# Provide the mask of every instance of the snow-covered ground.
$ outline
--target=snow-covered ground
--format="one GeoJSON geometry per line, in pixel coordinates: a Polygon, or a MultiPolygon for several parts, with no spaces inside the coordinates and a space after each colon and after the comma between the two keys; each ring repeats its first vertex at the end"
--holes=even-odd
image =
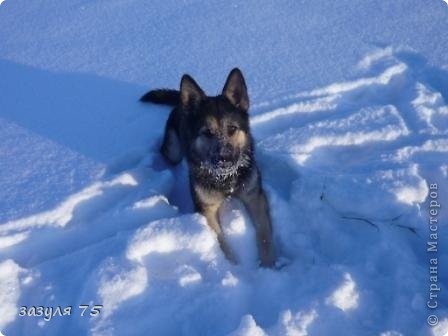
{"type": "Polygon", "coordinates": [[[0,5],[0,331],[6,335],[388,335],[448,335],[448,59],[448,6],[442,0],[420,1],[177,1],[109,0],[75,1],[7,0],[0,5]],[[236,201],[228,201],[221,214],[224,230],[240,262],[234,266],[225,259],[203,217],[192,212],[185,164],[173,169],[166,165],[157,151],[169,108],[140,104],[137,99],[150,87],[177,87],[182,73],[189,72],[209,94],[219,93],[229,70],[237,65],[243,70],[250,90],[252,128],[256,141],[257,157],[270,203],[279,258],[277,269],[258,269],[254,233],[243,207],[236,201]],[[73,307],[70,316],[18,316],[22,306],[73,307]],[[430,200],[441,203],[437,216],[438,252],[428,252],[430,200]],[[104,305],[98,316],[81,316],[79,305],[104,305]],[[431,284],[438,285],[437,309],[427,309],[431,284]],[[430,279],[430,258],[438,258],[436,279],[430,279]],[[426,320],[432,313],[438,317],[439,324],[431,329],[426,320]]]}

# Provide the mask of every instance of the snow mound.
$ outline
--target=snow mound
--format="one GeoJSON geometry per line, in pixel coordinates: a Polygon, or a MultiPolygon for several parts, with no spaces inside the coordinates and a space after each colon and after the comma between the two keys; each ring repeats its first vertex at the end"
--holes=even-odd
{"type": "Polygon", "coordinates": [[[9,259],[0,263],[0,299],[2,303],[0,309],[0,328],[3,329],[7,325],[18,318],[19,311],[18,302],[21,292],[20,287],[19,276],[21,269],[14,261],[9,259]]]}
{"type": "Polygon", "coordinates": [[[246,315],[242,317],[240,325],[237,330],[236,330],[231,333],[227,335],[229,336],[266,336],[267,334],[258,326],[257,325],[255,321],[251,315],[246,315]]]}
{"type": "Polygon", "coordinates": [[[356,284],[353,280],[350,274],[346,273],[344,276],[344,282],[326,301],[327,304],[331,304],[340,309],[344,311],[355,309],[358,305],[359,295],[356,289],[356,284]]]}

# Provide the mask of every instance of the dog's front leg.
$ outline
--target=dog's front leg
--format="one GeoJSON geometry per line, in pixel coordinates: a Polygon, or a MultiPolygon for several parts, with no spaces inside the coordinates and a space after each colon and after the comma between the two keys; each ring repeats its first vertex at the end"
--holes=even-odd
{"type": "Polygon", "coordinates": [[[201,212],[206,218],[208,224],[213,230],[216,233],[219,244],[224,254],[229,261],[235,264],[236,260],[231,250],[226,242],[219,222],[218,211],[221,204],[217,205],[216,203],[212,205],[208,205],[203,208],[201,212]]]}
{"type": "Polygon", "coordinates": [[[219,244],[223,252],[228,260],[233,263],[236,263],[236,260],[231,250],[225,241],[221,226],[219,222],[219,217],[218,212],[221,205],[224,200],[224,197],[221,193],[206,189],[192,183],[191,188],[192,186],[193,199],[195,204],[196,210],[202,214],[206,219],[208,224],[212,230],[216,233],[219,244]]]}
{"type": "Polygon", "coordinates": [[[239,196],[248,211],[256,231],[256,236],[261,265],[265,267],[270,267],[274,266],[275,260],[275,253],[273,243],[273,233],[269,210],[269,205],[265,194],[259,182],[249,190],[246,191],[239,196]]]}

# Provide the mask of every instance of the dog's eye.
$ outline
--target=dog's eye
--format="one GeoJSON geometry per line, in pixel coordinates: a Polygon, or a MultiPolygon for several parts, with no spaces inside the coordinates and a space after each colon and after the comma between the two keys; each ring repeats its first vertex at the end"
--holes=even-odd
{"type": "Polygon", "coordinates": [[[206,128],[202,130],[201,131],[201,135],[206,136],[204,137],[210,138],[214,135],[213,134],[211,130],[207,128],[206,128]]]}
{"type": "Polygon", "coordinates": [[[229,136],[231,136],[237,131],[237,127],[235,126],[229,126],[227,130],[229,136]]]}

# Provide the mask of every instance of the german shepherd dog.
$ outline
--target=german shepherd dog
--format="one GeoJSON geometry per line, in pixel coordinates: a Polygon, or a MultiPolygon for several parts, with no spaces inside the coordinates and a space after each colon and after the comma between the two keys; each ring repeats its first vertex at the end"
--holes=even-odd
{"type": "Polygon", "coordinates": [[[163,89],[153,90],[141,97],[140,101],[173,106],[166,124],[161,153],[172,164],[179,164],[185,155],[188,163],[191,193],[196,210],[205,216],[208,224],[215,232],[221,248],[228,260],[236,262],[231,250],[224,239],[219,220],[218,210],[226,198],[233,196],[239,198],[246,207],[255,228],[260,264],[265,267],[273,267],[275,260],[271,222],[268,202],[262,186],[260,171],[257,167],[254,157],[253,140],[250,132],[248,111],[249,103],[246,84],[241,71],[236,68],[230,72],[223,89],[222,94],[214,97],[207,96],[191,76],[186,74],[181,78],[180,91],[163,89]]]}

